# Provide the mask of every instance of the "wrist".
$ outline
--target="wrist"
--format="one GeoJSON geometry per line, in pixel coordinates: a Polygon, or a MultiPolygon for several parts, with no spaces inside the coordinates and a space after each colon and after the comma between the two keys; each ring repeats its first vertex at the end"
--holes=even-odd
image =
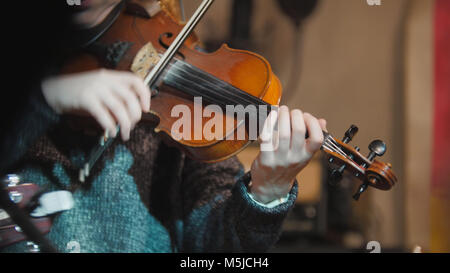
{"type": "Polygon", "coordinates": [[[288,195],[291,190],[294,183],[295,179],[288,183],[273,184],[271,183],[260,183],[252,181],[249,183],[248,190],[254,199],[260,203],[267,204],[276,200],[282,200],[288,195]]]}

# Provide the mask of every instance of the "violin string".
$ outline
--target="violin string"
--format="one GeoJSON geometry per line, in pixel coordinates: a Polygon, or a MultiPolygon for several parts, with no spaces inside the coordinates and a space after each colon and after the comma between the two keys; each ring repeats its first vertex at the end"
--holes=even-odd
{"type": "Polygon", "coordinates": [[[324,143],[324,147],[328,148],[328,149],[341,155],[345,158],[350,161],[353,161],[353,159],[349,156],[337,146],[331,142],[329,141],[325,142],[324,143]],[[329,146],[331,144],[334,146],[329,146]]]}
{"type": "MultiPolygon", "coordinates": [[[[199,96],[201,96],[205,98],[211,102],[217,103],[223,106],[240,104],[239,103],[239,102],[229,96],[226,92],[221,92],[223,93],[217,92],[202,92],[194,90],[187,91],[190,95],[199,96]]],[[[178,78],[181,80],[185,81],[189,81],[191,86],[202,88],[202,85],[192,80],[185,79],[176,73],[169,71],[168,74],[169,74],[173,77],[178,78]]],[[[263,115],[264,119],[267,117],[268,113],[259,112],[258,111],[259,115],[263,115]]],[[[252,105],[257,106],[257,105],[250,103],[248,103],[248,105],[252,105]]]]}
{"type": "Polygon", "coordinates": [[[324,142],[325,143],[331,147],[335,149],[335,151],[342,155],[347,157],[346,153],[336,144],[334,143],[335,141],[330,135],[329,138],[328,136],[324,142]]]}
{"type": "MultiPolygon", "coordinates": [[[[231,103],[235,104],[237,102],[233,101],[230,102],[230,100],[226,95],[218,93],[215,97],[210,95],[203,92],[203,93],[198,91],[198,92],[192,90],[188,92],[190,95],[197,96],[201,96],[207,100],[208,101],[217,103],[223,106],[229,105],[231,103]],[[227,102],[227,99],[229,103],[225,103],[227,102]]],[[[265,120],[268,114],[260,111],[259,112],[257,108],[253,108],[256,109],[257,115],[259,115],[260,119],[265,120]]],[[[168,73],[172,75],[174,77],[182,79],[184,81],[190,81],[183,78],[179,75],[170,71],[166,73],[168,73]]],[[[195,86],[199,86],[201,84],[191,81],[191,84],[195,86]]]]}
{"type": "MultiPolygon", "coordinates": [[[[188,88],[184,88],[185,92],[192,95],[196,95],[204,97],[208,97],[210,102],[217,103],[224,106],[230,105],[245,104],[245,106],[250,105],[258,105],[253,102],[246,100],[238,99],[234,97],[232,93],[227,90],[226,89],[216,85],[209,85],[213,87],[209,91],[205,90],[205,81],[199,78],[195,79],[188,79],[180,77],[177,73],[171,71],[167,73],[172,77],[179,78],[180,81],[179,84],[186,85],[181,82],[188,82],[189,87],[197,87],[198,89],[202,89],[203,92],[199,92],[199,91],[188,88]]],[[[265,117],[268,115],[265,113],[265,117]]]]}
{"type": "Polygon", "coordinates": [[[346,157],[346,155],[341,153],[339,150],[337,150],[334,148],[328,145],[328,143],[324,143],[322,146],[326,149],[330,151],[334,152],[344,157],[346,157]]]}
{"type": "MultiPolygon", "coordinates": [[[[193,96],[197,95],[209,98],[210,101],[219,104],[224,105],[224,102],[230,102],[234,104],[238,104],[255,105],[255,102],[254,102],[241,97],[239,98],[245,101],[238,101],[234,99],[235,95],[228,90],[221,86],[219,86],[205,79],[192,74],[189,70],[171,63],[168,65],[170,69],[165,73],[179,79],[180,81],[189,82],[190,85],[195,86],[202,88],[206,84],[214,86],[209,92],[209,96],[204,93],[195,92],[189,88],[184,88],[186,92],[193,96]],[[175,71],[181,71],[188,75],[185,76],[192,76],[190,80],[188,77],[183,77],[175,71]]],[[[254,97],[258,102],[276,109],[277,107],[270,105],[266,102],[262,101],[258,98],[254,97]]],[[[258,115],[259,115],[265,119],[270,111],[266,113],[258,111],[258,115]]],[[[179,84],[184,85],[183,82],[179,84]]]]}
{"type": "MultiPolygon", "coordinates": [[[[193,80],[189,80],[191,79],[184,78],[178,74],[172,69],[171,69],[166,73],[172,76],[183,80],[188,81],[193,85],[196,86],[201,85],[193,80]]],[[[220,97],[225,100],[228,98],[223,94],[218,93],[214,95],[216,95],[220,97]]],[[[224,102],[219,99],[215,99],[217,100],[212,102],[223,104],[222,103],[224,102]]],[[[197,77],[197,79],[201,80],[203,79],[201,79],[197,77]]],[[[189,73],[188,71],[184,71],[184,72],[189,73]]],[[[176,66],[172,66],[175,68],[176,68],[176,66]]],[[[221,87],[216,87],[219,88],[221,87]]],[[[194,75],[193,77],[195,77],[194,75]]]]}
{"type": "Polygon", "coordinates": [[[335,152],[333,149],[326,145],[321,146],[326,150],[333,152],[335,152]]]}
{"type": "Polygon", "coordinates": [[[339,144],[337,144],[336,140],[333,138],[331,138],[329,143],[333,146],[344,156],[348,159],[351,160],[353,160],[349,155],[340,148],[339,144]]]}
{"type": "Polygon", "coordinates": [[[330,147],[332,147],[338,151],[343,155],[345,155],[345,153],[335,144],[331,141],[327,140],[326,144],[327,143],[330,147]]]}
{"type": "Polygon", "coordinates": [[[338,154],[338,155],[345,156],[343,155],[338,151],[331,147],[326,144],[323,144],[322,146],[323,148],[332,152],[334,152],[338,154]]]}
{"type": "Polygon", "coordinates": [[[335,152],[347,158],[348,158],[346,154],[339,146],[339,145],[332,135],[326,132],[324,132],[324,136],[325,136],[322,146],[325,148],[326,148],[331,151],[335,152]]]}
{"type": "Polygon", "coordinates": [[[207,78],[213,78],[218,81],[220,80],[211,75],[201,70],[196,71],[199,76],[195,75],[193,72],[192,66],[185,62],[180,60],[175,60],[178,62],[174,64],[170,63],[169,66],[170,67],[169,72],[173,72],[174,75],[176,75],[175,71],[179,71],[185,73],[189,81],[194,84],[198,85],[200,83],[216,87],[210,91],[216,95],[223,97],[221,99],[229,97],[234,98],[238,97],[242,101],[235,100],[234,103],[238,103],[250,105],[254,105],[256,103],[267,105],[269,104],[256,97],[253,96],[239,89],[224,81],[219,81],[222,85],[221,87],[207,78]],[[240,91],[241,94],[232,93],[231,91],[225,88],[225,86],[231,87],[237,90],[234,91],[240,91]],[[198,77],[200,76],[204,76],[204,78],[198,77]],[[191,76],[192,80],[188,78],[191,76]],[[221,93],[217,91],[222,91],[221,93]]]}
{"type": "Polygon", "coordinates": [[[324,149],[328,150],[332,152],[336,153],[341,156],[344,157],[344,158],[352,161],[352,159],[347,156],[348,155],[342,154],[338,151],[332,148],[325,144],[324,146],[323,144],[324,149]]]}
{"type": "Polygon", "coordinates": [[[335,147],[330,146],[328,142],[324,142],[322,145],[323,147],[328,149],[329,150],[337,153],[341,155],[342,155],[341,152],[334,148],[335,147]]]}

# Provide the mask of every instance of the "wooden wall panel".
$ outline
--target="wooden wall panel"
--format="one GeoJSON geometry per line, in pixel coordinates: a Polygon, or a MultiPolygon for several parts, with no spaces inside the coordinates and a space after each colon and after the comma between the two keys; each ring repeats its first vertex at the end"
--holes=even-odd
{"type": "Polygon", "coordinates": [[[430,187],[432,154],[433,124],[433,28],[432,21],[434,1],[413,0],[410,4],[406,28],[405,57],[405,171],[405,180],[406,234],[406,242],[407,246],[421,245],[426,251],[430,247],[430,187]]]}

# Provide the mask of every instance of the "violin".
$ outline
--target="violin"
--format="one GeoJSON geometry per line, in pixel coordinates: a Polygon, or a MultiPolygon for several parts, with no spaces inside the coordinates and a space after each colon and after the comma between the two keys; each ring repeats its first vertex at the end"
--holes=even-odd
{"type": "MultiPolygon", "coordinates": [[[[228,105],[259,106],[263,105],[273,109],[279,104],[282,94],[282,86],[267,60],[255,53],[231,48],[224,44],[216,52],[206,53],[199,49],[199,42],[192,30],[214,0],[204,0],[192,18],[184,25],[180,23],[156,1],[134,1],[126,8],[118,6],[109,19],[105,20],[105,27],[90,44],[85,47],[85,51],[72,57],[65,65],[64,72],[70,73],[103,68],[131,71],[142,77],[152,92],[152,104],[150,113],[143,116],[143,121],[154,123],[156,132],[171,145],[175,145],[193,159],[206,162],[215,162],[224,160],[239,153],[251,142],[248,124],[227,113],[215,113],[222,122],[221,138],[213,137],[204,134],[199,138],[193,137],[196,130],[191,130],[191,138],[180,138],[173,135],[171,129],[179,118],[171,115],[172,108],[182,104],[193,112],[197,106],[193,98],[202,97],[206,102],[224,107],[228,105]],[[234,134],[239,130],[245,131],[244,138],[229,140],[228,136],[234,134]]],[[[347,131],[343,140],[338,140],[326,132],[322,149],[329,158],[329,162],[337,166],[332,175],[338,179],[345,170],[349,172],[362,182],[355,199],[369,186],[383,190],[388,190],[398,181],[389,165],[376,160],[375,156],[382,156],[387,148],[381,141],[374,141],[369,147],[371,152],[367,158],[361,155],[358,149],[348,145],[358,129],[353,126],[347,131]]],[[[99,156],[99,152],[93,152],[94,156],[80,172],[80,177],[87,176],[92,165],[99,156]]],[[[202,117],[204,124],[211,118],[202,117]]],[[[107,148],[110,139],[105,143],[101,145],[107,148]]],[[[191,125],[196,121],[191,116],[191,125]]]]}

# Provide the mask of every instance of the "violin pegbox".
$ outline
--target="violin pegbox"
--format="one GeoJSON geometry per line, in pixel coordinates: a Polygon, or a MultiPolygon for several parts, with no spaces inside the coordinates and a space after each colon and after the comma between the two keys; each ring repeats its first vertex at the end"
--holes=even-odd
{"type": "Polygon", "coordinates": [[[349,146],[349,143],[358,131],[358,127],[352,125],[346,132],[342,141],[336,139],[326,132],[324,135],[324,142],[321,149],[329,156],[328,161],[335,166],[330,173],[330,183],[337,184],[342,178],[344,171],[346,171],[362,182],[362,183],[353,197],[357,201],[361,194],[370,186],[382,190],[389,190],[398,180],[393,172],[391,164],[380,162],[374,158],[384,156],[386,149],[386,144],[380,140],[374,140],[369,145],[370,154],[366,157],[359,152],[361,148],[349,146]]]}

